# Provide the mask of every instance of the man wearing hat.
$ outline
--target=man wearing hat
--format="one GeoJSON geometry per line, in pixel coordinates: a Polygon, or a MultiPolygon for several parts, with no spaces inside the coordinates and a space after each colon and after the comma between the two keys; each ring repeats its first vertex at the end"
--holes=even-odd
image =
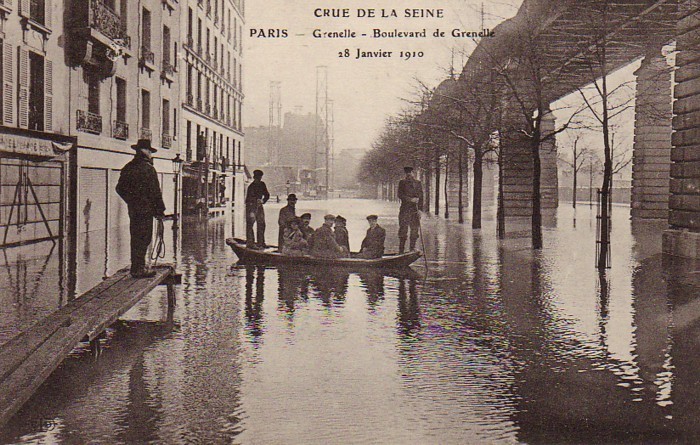
{"type": "Polygon", "coordinates": [[[297,196],[293,193],[288,195],[287,200],[287,205],[281,208],[279,212],[278,222],[279,228],[278,245],[278,249],[281,253],[283,247],[284,241],[284,230],[288,227],[290,222],[296,218],[295,206],[297,202],[297,196]]]}
{"type": "Polygon", "coordinates": [[[378,224],[378,215],[368,215],[367,219],[370,226],[362,243],[360,252],[358,257],[368,259],[381,258],[384,253],[384,245],[387,231],[378,224]]]}
{"type": "Polygon", "coordinates": [[[162,219],[165,209],[157,173],[153,165],[152,154],[157,151],[148,139],[140,139],[132,147],[136,152],[134,158],[122,168],[116,189],[117,193],[126,202],[130,219],[131,255],[131,275],[135,278],[153,277],[156,273],[145,268],[145,259],[148,247],[152,240],[153,218],[162,219]]]}
{"type": "Polygon", "coordinates": [[[346,227],[347,219],[338,214],[335,219],[334,233],[335,239],[338,244],[343,250],[344,254],[349,255],[350,251],[349,240],[349,235],[348,231],[346,227]]]}
{"type": "Polygon", "coordinates": [[[332,228],[335,221],[335,215],[329,215],[331,214],[325,216],[323,225],[316,230],[313,236],[313,241],[310,250],[312,256],[324,258],[337,258],[343,255],[343,250],[337,243],[332,228]]]}
{"type": "Polygon", "coordinates": [[[249,248],[256,248],[256,238],[253,229],[253,225],[257,224],[256,230],[257,234],[257,247],[262,248],[266,247],[264,234],[266,226],[264,210],[263,205],[271,198],[265,183],[261,179],[264,173],[260,170],[254,170],[253,175],[253,181],[248,187],[246,195],[246,241],[249,248]]]}
{"type": "Polygon", "coordinates": [[[410,227],[410,250],[414,250],[419,235],[420,223],[420,215],[419,211],[423,206],[423,191],[421,182],[417,180],[413,177],[413,167],[404,167],[405,178],[399,181],[398,190],[398,197],[401,201],[399,213],[399,253],[404,253],[407,236],[410,227]]]}

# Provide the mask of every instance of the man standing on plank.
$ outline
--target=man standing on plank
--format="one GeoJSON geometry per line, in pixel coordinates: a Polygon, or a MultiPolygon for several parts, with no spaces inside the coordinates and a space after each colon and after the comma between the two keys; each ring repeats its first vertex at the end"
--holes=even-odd
{"type": "Polygon", "coordinates": [[[263,205],[269,200],[270,196],[265,183],[261,179],[264,173],[260,170],[253,171],[253,181],[249,186],[246,195],[246,243],[248,248],[265,248],[265,231],[266,225],[263,205]],[[256,223],[257,243],[253,228],[256,223]]]}

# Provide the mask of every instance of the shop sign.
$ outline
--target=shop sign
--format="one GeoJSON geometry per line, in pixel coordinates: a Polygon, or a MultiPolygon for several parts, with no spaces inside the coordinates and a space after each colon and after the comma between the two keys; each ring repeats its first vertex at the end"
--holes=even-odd
{"type": "Polygon", "coordinates": [[[54,157],[59,156],[68,151],[72,146],[71,142],[66,144],[55,142],[50,140],[34,138],[20,135],[0,134],[0,154],[5,153],[10,153],[18,155],[24,155],[38,157],[54,157]]]}

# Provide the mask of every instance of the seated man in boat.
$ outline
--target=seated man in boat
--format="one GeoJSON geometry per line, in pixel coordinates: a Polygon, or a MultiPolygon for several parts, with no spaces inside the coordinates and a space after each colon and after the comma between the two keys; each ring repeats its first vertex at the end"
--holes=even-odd
{"type": "Polygon", "coordinates": [[[301,219],[295,217],[289,221],[287,228],[284,231],[284,241],[281,253],[285,255],[296,256],[301,256],[305,254],[308,249],[308,244],[303,235],[301,228],[301,219]]]}
{"type": "Polygon", "coordinates": [[[311,214],[309,213],[305,213],[300,216],[302,223],[301,228],[300,228],[307,242],[311,242],[310,238],[311,238],[315,231],[311,226],[310,228],[311,214]]]}
{"type": "Polygon", "coordinates": [[[316,230],[313,235],[313,239],[310,248],[310,252],[312,256],[323,258],[337,258],[343,256],[343,250],[336,241],[332,228],[335,221],[335,216],[330,214],[325,216],[323,225],[316,230]]]}
{"type": "Polygon", "coordinates": [[[344,256],[348,256],[350,252],[349,239],[349,235],[348,231],[346,227],[346,219],[339,215],[335,219],[334,234],[336,242],[340,245],[344,252],[344,256]]]}
{"type": "Polygon", "coordinates": [[[296,211],[295,207],[297,202],[297,198],[296,194],[288,194],[287,200],[288,204],[280,209],[278,219],[279,234],[278,239],[278,248],[281,252],[283,248],[285,240],[284,238],[285,232],[288,229],[290,221],[296,218],[296,211]]]}
{"type": "Polygon", "coordinates": [[[383,256],[386,233],[385,229],[378,225],[378,215],[368,215],[367,219],[370,226],[367,231],[365,239],[362,242],[360,253],[358,255],[359,258],[371,259],[380,258],[383,256]]]}

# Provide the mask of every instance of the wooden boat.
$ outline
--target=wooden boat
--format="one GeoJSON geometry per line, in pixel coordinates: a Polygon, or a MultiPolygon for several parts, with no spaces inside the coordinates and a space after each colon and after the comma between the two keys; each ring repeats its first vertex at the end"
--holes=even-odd
{"type": "Polygon", "coordinates": [[[238,257],[242,264],[254,264],[277,265],[283,264],[298,265],[327,266],[366,269],[396,269],[405,268],[422,256],[421,252],[413,251],[402,254],[389,254],[377,259],[345,258],[330,259],[307,256],[295,256],[283,255],[274,248],[269,248],[261,250],[247,248],[244,240],[236,238],[227,238],[226,242],[238,257]]]}

